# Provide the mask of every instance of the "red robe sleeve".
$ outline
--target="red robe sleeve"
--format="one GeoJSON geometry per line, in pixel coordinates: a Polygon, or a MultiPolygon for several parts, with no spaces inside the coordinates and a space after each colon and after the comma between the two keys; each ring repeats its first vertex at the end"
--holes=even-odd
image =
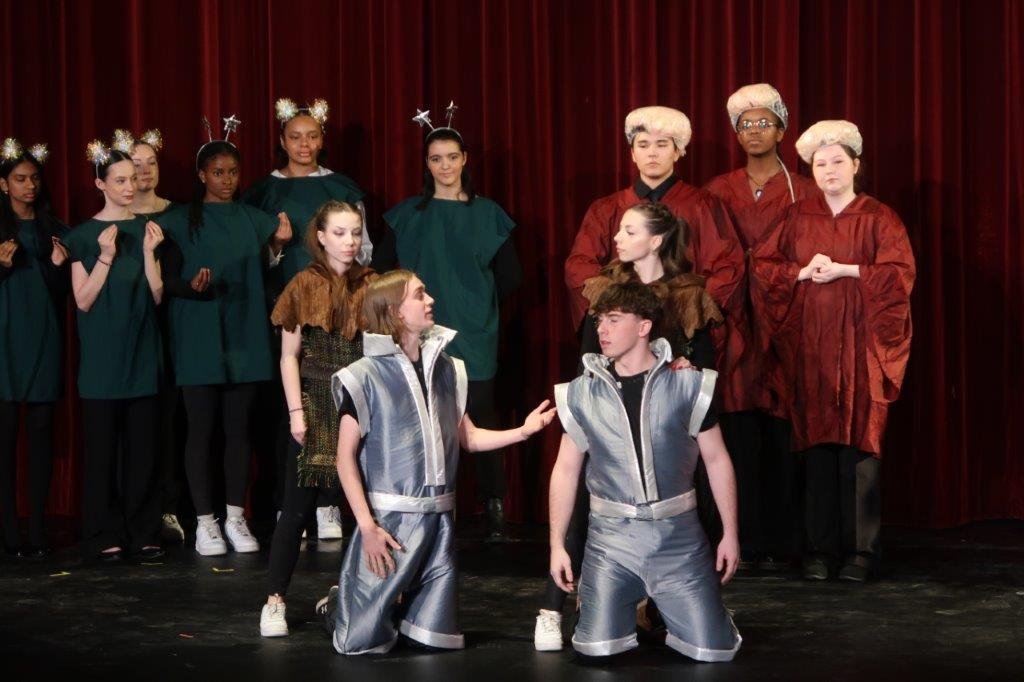
{"type": "Polygon", "coordinates": [[[726,315],[742,313],[744,300],[745,255],[734,225],[724,205],[717,197],[702,191],[695,219],[685,216],[691,223],[691,241],[695,270],[705,278],[705,288],[726,315]]]}
{"type": "Polygon", "coordinates": [[[578,329],[588,308],[588,304],[582,294],[585,280],[600,274],[601,268],[609,262],[613,237],[619,226],[617,225],[614,195],[596,201],[590,206],[575,237],[573,245],[565,264],[565,282],[569,291],[573,330],[578,329]]]}
{"type": "Polygon", "coordinates": [[[759,346],[767,348],[769,340],[777,334],[787,318],[797,291],[797,276],[804,265],[795,261],[794,226],[792,218],[798,214],[792,206],[779,219],[759,245],[754,248],[751,257],[751,299],[753,312],[760,332],[758,338],[759,346]]]}
{"type": "Polygon", "coordinates": [[[892,402],[898,398],[909,357],[912,332],[910,297],[916,274],[916,264],[905,227],[894,211],[882,205],[880,216],[875,225],[876,251],[874,261],[867,265],[860,265],[860,285],[865,308],[866,324],[870,336],[867,356],[872,400],[878,402],[892,402]]]}

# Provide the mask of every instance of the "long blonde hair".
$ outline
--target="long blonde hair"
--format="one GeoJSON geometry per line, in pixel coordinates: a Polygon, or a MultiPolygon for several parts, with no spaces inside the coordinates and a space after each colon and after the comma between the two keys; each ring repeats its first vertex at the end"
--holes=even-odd
{"type": "Polygon", "coordinates": [[[416,277],[414,272],[403,269],[396,269],[381,275],[366,286],[362,306],[362,329],[369,333],[390,335],[397,345],[406,327],[398,315],[398,310],[404,300],[409,283],[416,277]]]}

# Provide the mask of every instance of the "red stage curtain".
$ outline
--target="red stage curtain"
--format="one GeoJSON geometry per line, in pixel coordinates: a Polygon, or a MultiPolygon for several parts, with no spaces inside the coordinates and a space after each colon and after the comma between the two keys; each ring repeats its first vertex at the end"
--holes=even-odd
{"type": "MultiPolygon", "coordinates": [[[[993,517],[1024,517],[1024,413],[1020,385],[1024,372],[1021,208],[1024,137],[1021,133],[1023,6],[1012,0],[982,2],[881,0],[816,2],[794,0],[618,1],[467,0],[342,2],[269,0],[204,2],[5,0],[0,4],[0,134],[47,141],[53,150],[47,173],[58,211],[74,225],[100,207],[83,148],[90,137],[109,137],[114,127],[163,129],[162,195],[187,198],[195,149],[202,140],[199,118],[236,114],[244,123],[237,138],[244,155],[244,184],[269,171],[278,128],[271,113],[275,97],[327,98],[332,107],[328,131],[329,166],[353,177],[368,192],[371,217],[420,188],[420,131],[409,120],[417,106],[438,111],[452,98],[461,106],[455,122],[469,142],[471,169],[482,192],[500,202],[519,223],[514,236],[524,262],[527,284],[505,313],[501,383],[506,410],[515,420],[572,373],[576,347],[562,281],[563,261],[588,202],[629,183],[633,174],[622,132],[623,116],[632,107],[656,103],[678,107],[692,118],[695,134],[679,172],[697,185],[742,163],[723,105],[738,85],[766,80],[780,87],[792,113],[784,153],[792,167],[795,135],[816,119],[841,117],[856,121],[865,136],[866,190],[897,209],[908,227],[920,267],[912,305],[916,332],[904,394],[891,413],[883,471],[886,521],[943,526],[993,517]]],[[[508,458],[510,518],[544,520],[547,480],[560,435],[555,427],[508,458]]],[[[69,371],[70,396],[61,405],[51,512],[75,516],[80,501],[77,407],[69,371]]],[[[473,505],[471,477],[463,476],[463,510],[473,505]]]]}

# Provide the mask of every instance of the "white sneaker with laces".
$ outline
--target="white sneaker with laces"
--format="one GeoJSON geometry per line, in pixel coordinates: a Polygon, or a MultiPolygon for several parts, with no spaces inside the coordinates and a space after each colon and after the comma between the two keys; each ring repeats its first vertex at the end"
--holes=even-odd
{"type": "Polygon", "coordinates": [[[340,509],[336,506],[326,506],[316,508],[316,513],[318,532],[318,538],[321,540],[338,540],[342,539],[343,534],[340,515],[340,509]]]}
{"type": "Polygon", "coordinates": [[[563,649],[562,627],[562,614],[555,611],[541,609],[536,620],[534,639],[535,649],[539,651],[559,651],[563,649]]]}
{"type": "Polygon", "coordinates": [[[241,516],[229,517],[225,523],[225,534],[234,551],[242,553],[258,552],[260,547],[258,542],[252,534],[246,522],[245,518],[241,516]]]}
{"type": "Polygon", "coordinates": [[[273,604],[265,604],[262,609],[260,620],[260,632],[262,637],[283,637],[289,634],[286,618],[286,606],[284,602],[280,602],[273,604]]]}
{"type": "Polygon", "coordinates": [[[227,548],[221,530],[219,523],[216,519],[199,519],[196,531],[196,541],[195,548],[198,553],[203,556],[218,556],[226,554],[227,548]]]}

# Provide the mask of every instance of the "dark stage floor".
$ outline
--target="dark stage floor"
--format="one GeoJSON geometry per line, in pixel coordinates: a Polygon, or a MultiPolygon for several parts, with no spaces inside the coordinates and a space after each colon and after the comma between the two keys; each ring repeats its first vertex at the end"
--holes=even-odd
{"type": "Polygon", "coordinates": [[[314,602],[336,578],[341,543],[323,543],[301,557],[289,599],[290,637],[268,641],[258,635],[259,610],[263,601],[266,554],[203,559],[189,549],[176,548],[158,565],[126,564],[112,568],[83,567],[69,548],[47,563],[2,562],[0,580],[5,607],[0,623],[0,680],[32,680],[57,671],[68,679],[283,680],[517,680],[697,679],[702,680],[786,680],[995,679],[1024,680],[1024,522],[991,522],[943,532],[886,528],[887,574],[879,582],[863,586],[806,583],[793,575],[742,576],[727,588],[726,599],[745,641],[733,664],[698,664],[652,642],[604,667],[582,666],[570,651],[538,654],[531,645],[534,617],[547,559],[543,528],[523,531],[524,542],[490,547],[470,538],[459,541],[463,582],[461,615],[468,649],[450,653],[425,653],[400,646],[385,657],[343,658],[335,654],[312,612],[314,602]]]}

